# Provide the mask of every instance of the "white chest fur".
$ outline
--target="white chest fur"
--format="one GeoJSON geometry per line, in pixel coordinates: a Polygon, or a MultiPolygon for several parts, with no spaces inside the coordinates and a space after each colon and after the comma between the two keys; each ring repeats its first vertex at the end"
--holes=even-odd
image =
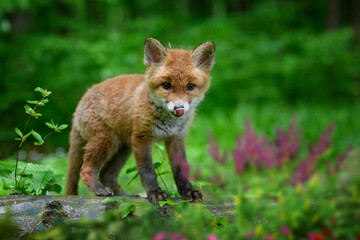
{"type": "Polygon", "coordinates": [[[153,130],[152,128],[153,137],[159,140],[162,140],[169,137],[174,136],[185,136],[188,130],[189,124],[188,116],[184,116],[180,118],[175,118],[171,116],[170,117],[164,118],[160,118],[154,125],[153,130]]]}

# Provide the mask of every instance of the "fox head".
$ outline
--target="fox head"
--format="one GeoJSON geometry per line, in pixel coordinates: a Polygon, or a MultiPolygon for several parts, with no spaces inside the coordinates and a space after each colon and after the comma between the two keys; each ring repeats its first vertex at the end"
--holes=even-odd
{"type": "Polygon", "coordinates": [[[156,105],[161,107],[167,111],[174,117],[180,117],[192,113],[203,98],[210,84],[210,71],[214,65],[215,45],[213,42],[206,42],[200,45],[191,51],[180,49],[167,49],[161,42],[154,38],[147,38],[145,42],[144,53],[144,63],[147,67],[146,76],[146,82],[152,99],[156,105]]]}

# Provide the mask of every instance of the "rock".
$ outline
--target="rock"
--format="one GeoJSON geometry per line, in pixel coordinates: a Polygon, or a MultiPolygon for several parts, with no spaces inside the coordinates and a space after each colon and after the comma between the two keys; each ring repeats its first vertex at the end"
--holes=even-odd
{"type": "MultiPolygon", "coordinates": [[[[110,211],[117,207],[122,202],[111,202],[103,203],[105,197],[83,196],[65,196],[59,195],[37,196],[13,195],[12,196],[0,197],[0,219],[4,218],[7,211],[11,212],[13,216],[12,219],[20,228],[24,232],[29,232],[36,231],[48,228],[55,222],[64,220],[71,221],[75,221],[81,218],[86,217],[91,219],[95,219],[103,215],[105,211],[110,211]]],[[[233,199],[207,199],[199,203],[210,210],[214,214],[220,217],[225,217],[232,221],[234,205],[233,199]]],[[[137,206],[150,204],[147,199],[139,197],[131,197],[137,206]]],[[[171,199],[175,202],[180,202],[182,199],[171,199]]],[[[137,211],[135,214],[141,216],[141,212],[137,211]]]]}

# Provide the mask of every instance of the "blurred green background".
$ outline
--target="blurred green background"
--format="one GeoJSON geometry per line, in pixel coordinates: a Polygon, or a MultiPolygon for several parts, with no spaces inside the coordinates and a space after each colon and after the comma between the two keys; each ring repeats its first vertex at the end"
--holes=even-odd
{"type": "MultiPolygon", "coordinates": [[[[70,123],[77,103],[88,88],[104,79],[123,74],[145,72],[142,61],[144,39],[150,36],[158,38],[167,46],[169,42],[173,48],[182,47],[190,49],[207,40],[215,41],[216,47],[216,64],[212,73],[212,86],[201,108],[191,136],[195,136],[194,140],[206,145],[205,131],[213,129],[220,142],[233,147],[236,133],[241,131],[244,118],[248,115],[253,116],[256,126],[267,132],[272,132],[277,123],[286,127],[293,114],[300,114],[300,124],[306,129],[304,134],[317,136],[324,126],[336,119],[340,126],[335,134],[346,146],[354,142],[358,144],[360,140],[359,114],[360,86],[360,4],[358,0],[207,0],[189,1],[143,0],[139,1],[125,0],[82,0],[78,1],[58,0],[1,0],[0,5],[0,154],[0,159],[14,154],[16,148],[14,127],[23,128],[27,117],[23,107],[27,100],[34,100],[40,98],[33,90],[38,86],[51,90],[50,102],[40,110],[44,119],[32,121],[30,127],[45,135],[47,130],[43,122],[52,119],[59,123],[70,123]],[[200,130],[202,138],[195,134],[200,130]]],[[[68,131],[48,140],[41,151],[52,152],[58,147],[68,148],[68,131]]]]}

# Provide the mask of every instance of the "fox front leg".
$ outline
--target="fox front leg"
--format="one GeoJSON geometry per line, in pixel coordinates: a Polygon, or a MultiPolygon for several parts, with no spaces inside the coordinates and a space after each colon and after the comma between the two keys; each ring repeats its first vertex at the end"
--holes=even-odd
{"type": "Polygon", "coordinates": [[[166,149],[169,157],[172,170],[179,194],[185,199],[190,200],[202,200],[203,197],[201,192],[193,188],[189,180],[189,166],[186,160],[185,148],[185,144],[184,139],[175,137],[171,137],[165,141],[166,149]]]}
{"type": "Polygon", "coordinates": [[[165,201],[168,197],[167,193],[160,188],[158,184],[156,172],[152,162],[152,158],[151,154],[152,150],[152,142],[148,140],[142,136],[132,136],[132,146],[136,161],[139,175],[140,175],[141,182],[143,186],[147,193],[147,197],[150,202],[155,203],[159,201],[165,201]]]}

